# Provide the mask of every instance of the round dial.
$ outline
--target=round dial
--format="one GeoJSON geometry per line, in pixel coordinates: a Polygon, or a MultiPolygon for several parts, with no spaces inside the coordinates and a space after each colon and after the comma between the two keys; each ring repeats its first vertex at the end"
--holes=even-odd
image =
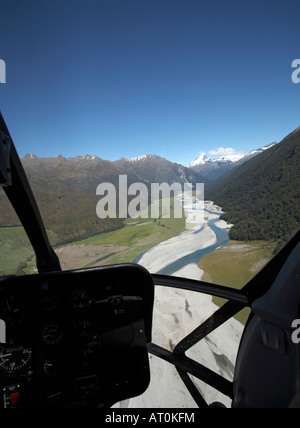
{"type": "Polygon", "coordinates": [[[60,374],[61,372],[60,366],[57,361],[53,359],[48,359],[50,360],[46,360],[44,364],[44,370],[47,375],[52,376],[56,376],[60,374]]]}
{"type": "Polygon", "coordinates": [[[30,366],[32,355],[32,349],[28,347],[20,346],[4,346],[6,347],[0,346],[0,370],[6,374],[11,375],[17,374],[24,371],[24,370],[29,368],[30,366]]]}
{"type": "Polygon", "coordinates": [[[49,323],[44,326],[41,331],[41,338],[45,344],[50,345],[57,345],[63,338],[64,334],[59,325],[55,323],[49,323]]]}
{"type": "Polygon", "coordinates": [[[77,290],[76,290],[72,293],[71,298],[74,310],[86,310],[90,309],[93,305],[94,301],[90,294],[84,289],[79,289],[77,290]]]}

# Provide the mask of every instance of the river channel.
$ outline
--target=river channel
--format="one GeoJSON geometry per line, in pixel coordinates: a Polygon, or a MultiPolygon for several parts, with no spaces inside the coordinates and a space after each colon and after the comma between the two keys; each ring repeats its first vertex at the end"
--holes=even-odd
{"type": "MultiPolygon", "coordinates": [[[[214,233],[216,237],[216,241],[213,245],[209,245],[205,248],[201,245],[201,249],[194,251],[188,254],[178,258],[178,259],[159,270],[154,273],[165,275],[171,275],[190,264],[198,264],[200,259],[204,256],[212,252],[217,248],[224,245],[230,241],[228,229],[221,228],[216,225],[220,220],[220,216],[219,212],[204,210],[208,214],[218,215],[218,217],[210,220],[203,226],[199,228],[190,233],[196,234],[200,234],[205,227],[209,227],[214,233]]],[[[139,260],[150,250],[147,250],[136,258],[134,262],[139,264],[139,260]]],[[[180,235],[178,237],[180,240],[180,235]]]]}

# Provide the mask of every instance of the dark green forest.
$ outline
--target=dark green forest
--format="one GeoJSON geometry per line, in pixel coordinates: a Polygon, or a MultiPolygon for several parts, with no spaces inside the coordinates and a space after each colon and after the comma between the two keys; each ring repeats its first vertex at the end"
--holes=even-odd
{"type": "Polygon", "coordinates": [[[255,240],[277,241],[279,247],[287,242],[290,238],[300,227],[300,129],[298,128],[281,142],[268,150],[246,162],[241,166],[232,171],[216,183],[206,193],[205,198],[215,201],[226,213],[221,217],[228,222],[234,224],[230,232],[231,239],[244,241],[255,240]]]}

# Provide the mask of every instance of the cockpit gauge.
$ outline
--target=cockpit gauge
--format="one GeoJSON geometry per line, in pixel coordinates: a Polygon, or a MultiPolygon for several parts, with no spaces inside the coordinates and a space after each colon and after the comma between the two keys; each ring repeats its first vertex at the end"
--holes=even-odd
{"type": "Polygon", "coordinates": [[[52,345],[56,345],[60,343],[64,336],[64,334],[59,324],[55,323],[48,323],[42,328],[41,333],[41,338],[43,342],[47,345],[51,346],[52,345]]]}
{"type": "Polygon", "coordinates": [[[93,326],[91,320],[87,319],[78,319],[74,324],[74,329],[76,334],[79,339],[88,339],[91,334],[93,330],[93,326]]]}
{"type": "Polygon", "coordinates": [[[0,371],[8,375],[13,375],[22,373],[30,367],[32,356],[32,350],[30,347],[18,346],[0,346],[0,371]]]}
{"type": "Polygon", "coordinates": [[[59,364],[56,360],[52,359],[49,359],[45,361],[44,365],[44,369],[45,373],[49,376],[56,376],[60,374],[61,374],[61,369],[59,364]]]}
{"type": "Polygon", "coordinates": [[[76,289],[71,295],[71,299],[73,307],[74,310],[79,311],[87,310],[91,309],[94,304],[94,300],[92,296],[84,289],[76,289]]]}
{"type": "Polygon", "coordinates": [[[61,304],[61,300],[59,296],[55,295],[47,295],[43,297],[42,301],[43,309],[46,313],[50,313],[54,312],[59,309],[59,308],[61,304]]]}

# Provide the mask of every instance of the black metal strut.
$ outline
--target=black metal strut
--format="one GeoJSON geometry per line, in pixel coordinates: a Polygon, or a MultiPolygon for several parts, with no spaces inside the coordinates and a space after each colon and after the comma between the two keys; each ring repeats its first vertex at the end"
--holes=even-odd
{"type": "Polygon", "coordinates": [[[34,196],[27,178],[2,114],[0,113],[0,185],[6,194],[17,214],[28,236],[36,255],[36,259],[37,267],[39,272],[61,271],[59,259],[51,246],[34,196]]]}

